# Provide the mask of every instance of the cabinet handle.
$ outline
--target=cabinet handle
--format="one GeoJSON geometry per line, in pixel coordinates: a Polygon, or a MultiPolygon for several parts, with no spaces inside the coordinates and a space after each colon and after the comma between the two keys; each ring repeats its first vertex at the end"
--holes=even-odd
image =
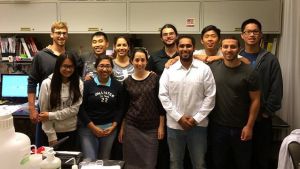
{"type": "Polygon", "coordinates": [[[93,31],[94,32],[99,31],[99,28],[93,27],[89,28],[88,27],[88,31],[93,31]]]}
{"type": "Polygon", "coordinates": [[[21,26],[20,31],[28,32],[31,31],[31,28],[29,27],[22,27],[21,26]]]}
{"type": "Polygon", "coordinates": [[[239,32],[241,31],[241,28],[234,28],[234,31],[239,32]]]}

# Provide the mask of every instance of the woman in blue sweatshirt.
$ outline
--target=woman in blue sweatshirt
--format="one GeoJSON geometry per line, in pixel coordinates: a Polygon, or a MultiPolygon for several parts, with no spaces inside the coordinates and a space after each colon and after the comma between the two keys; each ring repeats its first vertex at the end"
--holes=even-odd
{"type": "Polygon", "coordinates": [[[98,58],[95,63],[95,66],[97,73],[93,79],[84,82],[83,102],[80,108],[79,117],[81,124],[79,131],[82,151],[85,159],[93,160],[100,159],[109,159],[113,142],[117,134],[116,127],[121,120],[123,112],[123,88],[120,82],[116,80],[111,76],[113,67],[113,63],[111,58],[107,56],[103,56],[105,57],[98,58]]]}

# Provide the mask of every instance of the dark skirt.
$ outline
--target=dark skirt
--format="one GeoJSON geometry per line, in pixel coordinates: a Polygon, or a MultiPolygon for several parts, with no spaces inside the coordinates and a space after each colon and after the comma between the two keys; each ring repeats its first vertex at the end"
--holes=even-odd
{"type": "Polygon", "coordinates": [[[158,148],[158,131],[157,129],[147,130],[141,130],[133,126],[126,123],[125,124],[125,130],[123,144],[123,156],[125,163],[125,169],[154,169],[156,165],[157,160],[158,148]]]}

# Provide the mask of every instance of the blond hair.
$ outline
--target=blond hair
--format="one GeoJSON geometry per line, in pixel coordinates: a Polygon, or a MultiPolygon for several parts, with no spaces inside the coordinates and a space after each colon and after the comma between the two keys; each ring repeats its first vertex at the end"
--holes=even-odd
{"type": "Polygon", "coordinates": [[[68,27],[66,22],[56,21],[52,24],[51,28],[51,32],[53,33],[55,29],[66,29],[68,32],[68,27]]]}

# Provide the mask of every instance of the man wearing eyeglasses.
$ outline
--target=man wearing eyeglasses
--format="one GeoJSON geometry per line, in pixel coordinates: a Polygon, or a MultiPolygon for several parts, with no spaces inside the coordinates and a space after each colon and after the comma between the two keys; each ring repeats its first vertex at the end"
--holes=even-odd
{"type": "Polygon", "coordinates": [[[272,54],[264,49],[260,48],[260,42],[263,35],[261,23],[255,19],[248,19],[242,23],[241,28],[242,32],[241,36],[245,43],[245,48],[241,50],[240,54],[249,60],[251,64],[259,74],[259,79],[261,87],[261,104],[260,109],[253,131],[253,159],[252,164],[253,169],[268,169],[272,150],[272,117],[281,107],[281,103],[283,92],[283,86],[281,70],[280,65],[277,58],[272,54]]]}
{"type": "MultiPolygon", "coordinates": [[[[66,42],[68,38],[68,28],[66,22],[54,22],[51,27],[51,31],[50,36],[52,39],[52,44],[43,49],[36,54],[32,62],[31,69],[29,73],[28,84],[28,106],[30,120],[34,123],[38,123],[39,122],[37,109],[35,109],[36,89],[38,84],[41,84],[43,80],[47,78],[51,73],[53,73],[56,60],[60,55],[67,53],[65,47],[66,42]]],[[[40,143],[47,143],[47,136],[45,140],[41,140],[36,138],[35,144],[40,147],[40,143]]],[[[82,65],[79,59],[76,66],[79,72],[83,71],[82,70],[82,65]]],[[[68,51],[68,53],[71,53],[77,56],[75,52],[68,51]]],[[[36,133],[36,137],[40,134],[36,133]]]]}
{"type": "Polygon", "coordinates": [[[164,46],[162,49],[151,54],[147,65],[147,69],[153,71],[159,75],[159,77],[162,73],[168,60],[178,56],[177,48],[175,43],[178,36],[177,30],[175,26],[171,24],[166,24],[161,28],[160,32],[160,36],[162,43],[163,41],[164,46]]]}

